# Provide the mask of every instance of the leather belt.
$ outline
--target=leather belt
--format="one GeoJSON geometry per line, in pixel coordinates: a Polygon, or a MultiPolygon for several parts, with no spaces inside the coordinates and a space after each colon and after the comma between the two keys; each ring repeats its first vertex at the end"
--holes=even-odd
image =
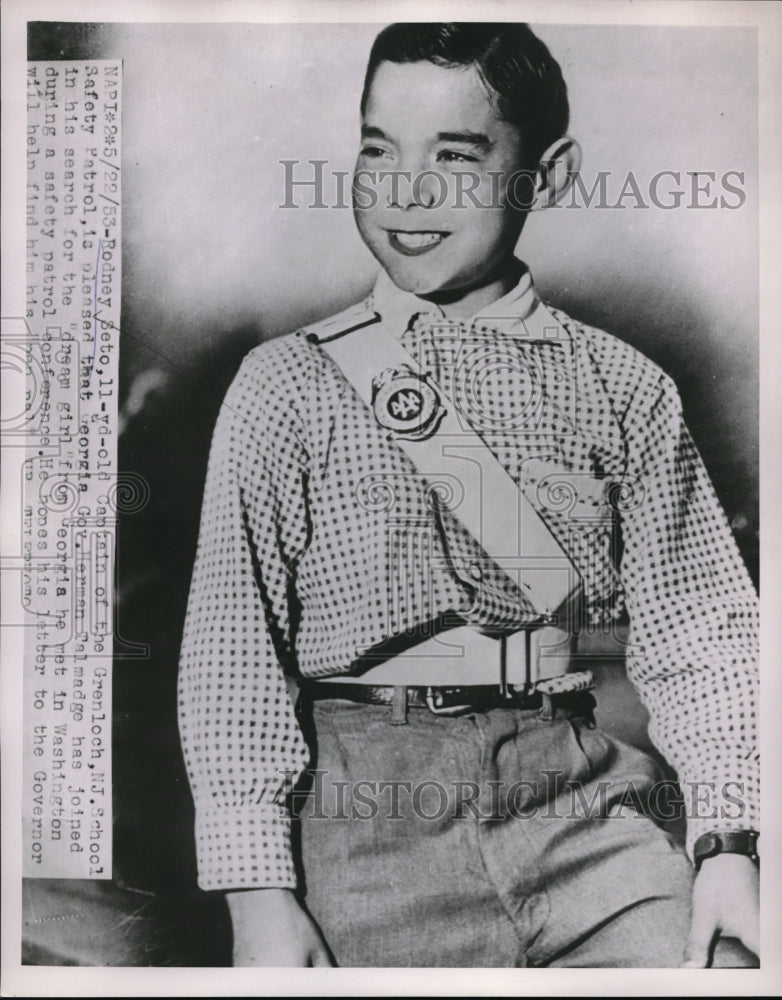
{"type": "Polygon", "coordinates": [[[496,708],[540,709],[543,718],[553,718],[557,710],[574,715],[590,715],[595,703],[590,691],[594,684],[590,671],[581,671],[541,682],[532,690],[511,685],[504,691],[497,685],[470,685],[455,687],[376,685],[349,682],[337,684],[307,680],[300,683],[301,696],[309,701],[330,700],[345,700],[363,704],[391,706],[396,709],[425,708],[434,714],[453,715],[496,708]]]}
{"type": "MultiPolygon", "coordinates": [[[[365,684],[382,686],[441,687],[462,687],[498,684],[522,686],[529,690],[542,680],[566,674],[570,668],[573,645],[573,634],[563,628],[549,626],[533,629],[525,629],[499,637],[483,634],[468,625],[441,632],[404,649],[395,655],[367,656],[360,672],[351,672],[365,684]]],[[[349,676],[329,678],[329,682],[349,683],[349,676]]]]}

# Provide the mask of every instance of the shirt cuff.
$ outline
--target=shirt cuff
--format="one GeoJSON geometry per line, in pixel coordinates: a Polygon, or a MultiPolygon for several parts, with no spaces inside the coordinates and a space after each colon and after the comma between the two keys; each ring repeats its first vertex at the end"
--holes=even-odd
{"type": "Polygon", "coordinates": [[[272,802],[239,808],[219,807],[197,810],[195,825],[198,866],[198,886],[204,890],[231,890],[278,887],[295,889],[297,885],[291,842],[291,819],[286,810],[272,802]]]}

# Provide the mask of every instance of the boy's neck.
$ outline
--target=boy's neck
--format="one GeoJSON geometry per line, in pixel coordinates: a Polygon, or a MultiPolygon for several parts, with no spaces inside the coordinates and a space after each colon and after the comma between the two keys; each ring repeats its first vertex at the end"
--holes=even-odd
{"type": "Polygon", "coordinates": [[[501,272],[490,282],[464,292],[463,288],[452,292],[437,292],[419,297],[439,306],[446,317],[459,318],[471,317],[509,292],[516,286],[525,268],[524,264],[515,257],[508,262],[501,272]]]}

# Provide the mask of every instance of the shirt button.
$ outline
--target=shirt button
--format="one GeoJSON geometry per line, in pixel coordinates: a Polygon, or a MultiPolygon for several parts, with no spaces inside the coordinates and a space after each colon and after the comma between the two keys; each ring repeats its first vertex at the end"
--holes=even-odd
{"type": "Polygon", "coordinates": [[[468,570],[470,576],[474,581],[479,582],[483,579],[483,572],[481,566],[476,562],[472,562],[469,567],[468,570]]]}

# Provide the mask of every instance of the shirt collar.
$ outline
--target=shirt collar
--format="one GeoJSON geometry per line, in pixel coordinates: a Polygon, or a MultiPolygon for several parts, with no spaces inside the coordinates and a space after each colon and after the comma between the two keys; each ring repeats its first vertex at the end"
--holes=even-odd
{"type": "MultiPolygon", "coordinates": [[[[503,296],[481,310],[473,316],[459,321],[468,326],[484,326],[512,334],[520,328],[524,328],[525,334],[529,338],[529,329],[523,326],[523,321],[529,318],[541,304],[529,270],[522,264],[522,273],[515,287],[503,296]]],[[[372,293],[372,307],[395,335],[400,338],[408,327],[413,316],[422,313],[445,319],[445,315],[439,306],[395,286],[386,273],[381,270],[372,293]]]]}

